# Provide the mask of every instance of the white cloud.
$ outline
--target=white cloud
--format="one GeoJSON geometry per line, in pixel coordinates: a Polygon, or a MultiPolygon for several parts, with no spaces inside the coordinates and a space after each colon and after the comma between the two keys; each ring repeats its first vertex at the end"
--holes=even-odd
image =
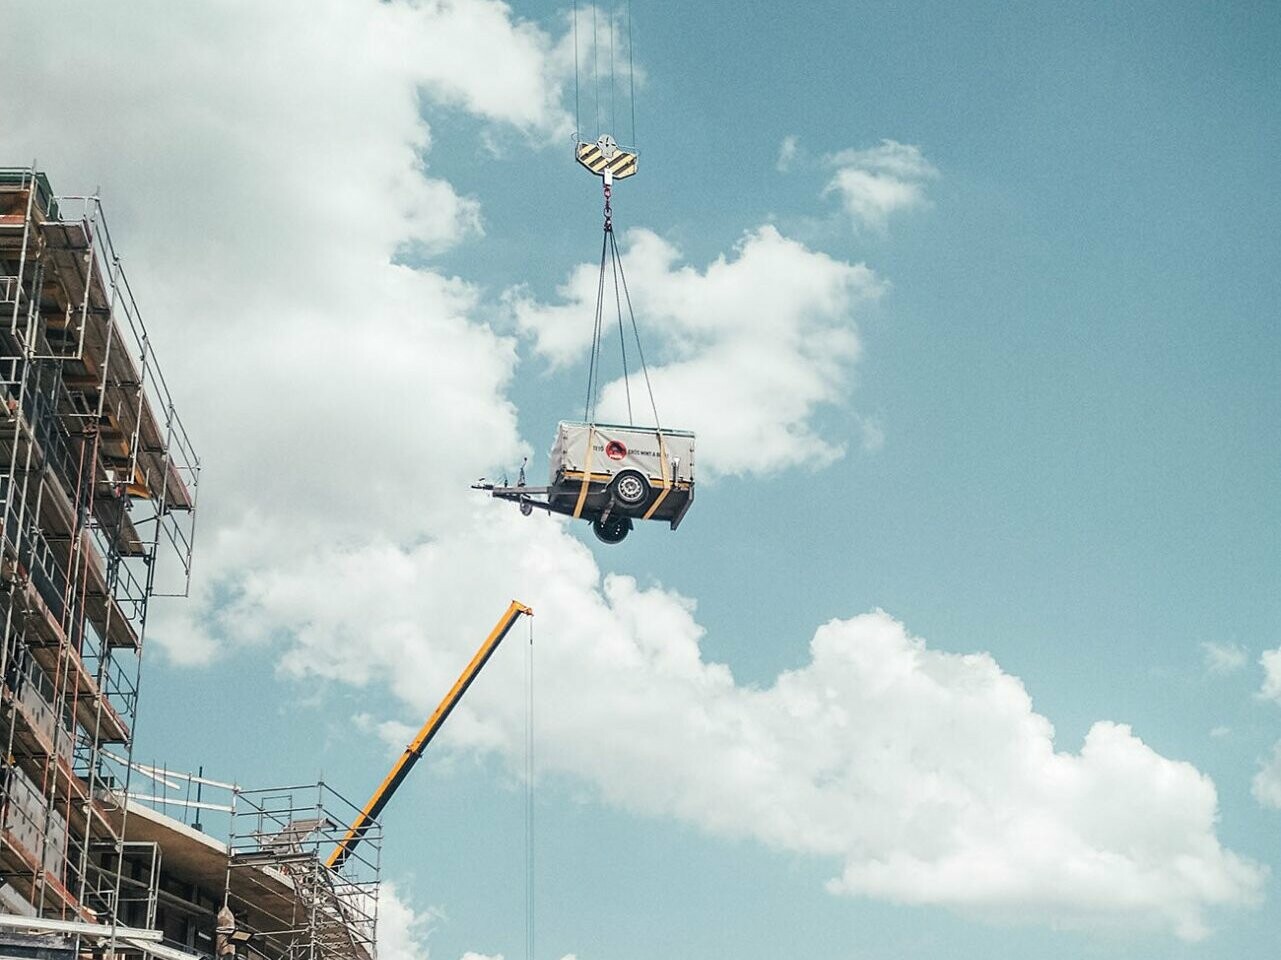
{"type": "MultiPolygon", "coordinates": [[[[721,256],[701,270],[682,263],[680,250],[649,230],[632,230],[625,260],[629,287],[647,345],[651,379],[664,425],[694,429],[699,435],[699,474],[764,473],[791,466],[823,467],[843,455],[846,437],[822,435],[812,422],[819,409],[846,403],[853,368],[861,349],[854,321],[859,306],[880,294],[884,286],[866,266],[847,263],[810,249],[767,225],[745,234],[732,257],[721,256]]],[[[559,291],[561,303],[550,305],[534,302],[515,292],[509,295],[519,328],[534,336],[537,350],[555,363],[568,363],[588,350],[597,288],[597,264],[580,264],[559,291]]],[[[627,419],[622,378],[609,383],[601,394],[602,417],[627,419]]],[[[633,407],[640,422],[652,422],[642,382],[633,381],[633,407]]],[[[607,358],[617,348],[606,341],[607,358]]]]}
{"type": "MultiPolygon", "coordinates": [[[[691,600],[600,571],[590,552],[556,521],[471,496],[466,481],[523,450],[507,393],[516,347],[473,318],[485,292],[464,281],[390,263],[405,243],[440,249],[479,230],[478,203],[423,172],[431,136],[416,107],[420,91],[519,128],[554,127],[554,64],[529,53],[559,48],[491,3],[453,4],[242,4],[232,10],[138,4],[108,13],[85,9],[57,27],[58,49],[27,43],[0,63],[0,122],[18,155],[41,154],[61,188],[102,182],[157,342],[206,460],[198,592],[185,608],[154,606],[150,637],[176,657],[196,660],[249,643],[276,644],[284,674],[386,688],[410,719],[420,720],[513,595],[536,605],[540,690],[540,755],[546,772],[590,782],[607,803],[832,862],[834,892],[1085,925],[1113,921],[1202,934],[1208,908],[1255,902],[1265,872],[1219,846],[1214,785],[1190,765],[1160,757],[1124,726],[1096,723],[1079,752],[1058,748],[1022,684],[985,655],[936,652],[883,612],[826,623],[813,637],[809,663],[763,688],[738,684],[727,666],[704,659],[691,600]],[[496,58],[509,52],[533,87],[523,108],[497,103],[486,76],[444,78],[416,61],[469,11],[496,58]],[[61,69],[69,61],[97,79],[87,86],[61,69]]],[[[683,265],[671,244],[640,230],[632,243],[631,275],[661,343],[655,379],[670,418],[699,425],[711,465],[722,473],[826,461],[839,454],[847,438],[820,436],[813,412],[842,401],[860,347],[850,318],[882,286],[865,267],[839,262],[762,226],[703,270],[683,265]]],[[[487,667],[437,747],[521,756],[523,665],[510,647],[487,667]]],[[[383,904],[384,957],[420,960],[427,923],[392,891],[383,904]]],[[[556,340],[543,317],[558,309],[520,304],[543,352],[571,355],[582,346],[556,340]]],[[[13,32],[42,36],[60,8],[15,9],[13,32]]],[[[911,150],[857,162],[873,175],[905,176],[911,150]]]]}
{"type": "Polygon", "coordinates": [[[353,726],[362,732],[372,734],[384,745],[389,756],[398,756],[413,739],[419,728],[398,720],[378,720],[365,711],[352,716],[353,726]]]}
{"type": "Polygon", "coordinates": [[[378,906],[378,955],[381,960],[429,960],[428,937],[432,927],[438,921],[438,914],[433,910],[420,911],[416,910],[394,881],[384,880],[381,885],[378,906]]]}
{"type": "Polygon", "coordinates": [[[861,445],[864,451],[871,453],[878,451],[883,448],[885,441],[885,432],[880,420],[875,417],[860,417],[858,423],[861,434],[861,445]]]}
{"type": "MultiPolygon", "coordinates": [[[[444,918],[435,909],[417,910],[395,882],[384,880],[381,885],[378,907],[378,955],[381,960],[431,960],[428,941],[433,928],[444,918]]],[[[504,960],[504,955],[465,951],[459,960],[504,960]]],[[[561,960],[577,960],[573,954],[566,954],[561,960]]]]}
{"type": "Polygon", "coordinates": [[[781,141],[778,156],[776,162],[776,168],[781,173],[786,173],[790,171],[798,156],[799,148],[799,138],[795,135],[788,135],[781,141]]]}
{"type": "Polygon", "coordinates": [[[410,55],[418,79],[434,99],[459,105],[475,115],[512,124],[521,129],[551,139],[567,137],[571,130],[570,118],[562,106],[567,65],[549,35],[537,25],[517,19],[510,4],[497,0],[418,0],[411,5],[417,16],[410,55]]]}
{"type": "Polygon", "coordinates": [[[862,150],[844,150],[828,157],[828,163],[836,168],[825,192],[838,194],[854,225],[881,231],[885,229],[892,213],[925,205],[925,182],[938,177],[938,172],[924,157],[919,147],[886,139],[877,146],[862,150]]]}
{"type": "Polygon", "coordinates": [[[1264,652],[1261,656],[1259,661],[1264,670],[1264,680],[1259,695],[1264,698],[1281,703],[1281,648],[1264,652]]]}
{"type": "MultiPolygon", "coordinates": [[[[391,263],[406,246],[427,252],[466,240],[479,230],[479,204],[423,170],[432,135],[420,115],[420,96],[439,92],[435,53],[460,30],[487,44],[488,55],[450,77],[451,94],[495,121],[555,127],[554,62],[540,63],[530,52],[554,47],[493,2],[309,4],[232,4],[233,9],[193,6],[177,17],[167,5],[138,3],[123,11],[78,9],[57,31],[59,44],[20,44],[3,62],[9,96],[0,101],[0,123],[16,156],[39,155],[58,190],[75,191],[99,183],[169,380],[206,463],[200,558],[202,602],[183,610],[157,604],[152,635],[167,644],[166,620],[203,615],[214,589],[320,541],[357,542],[371,530],[418,537],[453,512],[453,505],[421,495],[424,490],[453,489],[522,452],[505,386],[515,362],[514,344],[471,319],[482,291],[462,280],[391,263]],[[494,69],[512,81],[505,109],[488,106],[494,69]],[[74,61],[96,82],[87,85],[63,68],[74,61]]],[[[179,659],[207,659],[233,624],[203,621],[167,647],[179,659]]],[[[15,9],[11,30],[41,36],[58,20],[59,7],[15,9]]]]}
{"type": "Polygon", "coordinates": [[[1271,757],[1261,762],[1260,768],[1252,781],[1252,793],[1257,802],[1262,806],[1281,810],[1281,740],[1274,745],[1271,757]]]}
{"type": "Polygon", "coordinates": [[[928,179],[937,176],[937,171],[924,157],[918,146],[900,143],[891,139],[884,139],[877,146],[865,149],[848,149],[829,155],[828,162],[835,167],[853,167],[906,180],[928,179]]]}
{"type": "Polygon", "coordinates": [[[1238,644],[1225,644],[1213,642],[1204,642],[1200,645],[1203,651],[1206,669],[1212,673],[1225,674],[1233,672],[1244,666],[1247,658],[1246,651],[1238,644]]]}
{"type": "MultiPolygon", "coordinates": [[[[244,619],[270,634],[312,616],[284,661],[300,677],[350,677],[386,685],[419,716],[445,686],[509,595],[535,602],[539,701],[557,706],[540,712],[539,739],[544,774],[561,773],[589,781],[607,802],[644,815],[676,817],[718,835],[751,838],[774,848],[832,859],[841,865],[832,892],[946,906],[975,914],[1048,920],[1067,925],[1135,924],[1168,928],[1191,940],[1204,934],[1207,907],[1256,903],[1266,871],[1222,848],[1215,837],[1217,802],[1214,785],[1191,765],[1163,758],[1122,725],[1095,723],[1079,752],[1057,749],[1050,723],[1035,712],[1024,686],[984,654],[958,655],[932,650],[884,612],[829,622],[813,637],[810,662],[763,689],[738,685],[727,666],[704,660],[692,603],[663,589],[642,589],[628,577],[601,577],[586,550],[564,541],[553,521],[537,518],[521,525],[489,522],[465,539],[448,538],[388,556],[372,553],[346,568],[356,579],[343,589],[350,610],[314,610],[290,585],[310,583],[331,565],[324,556],[264,583],[244,619]],[[349,640],[358,631],[368,640],[358,652],[349,640]]],[[[522,656],[508,648],[451,721],[446,749],[498,750],[517,765],[522,752],[522,656]]]]}

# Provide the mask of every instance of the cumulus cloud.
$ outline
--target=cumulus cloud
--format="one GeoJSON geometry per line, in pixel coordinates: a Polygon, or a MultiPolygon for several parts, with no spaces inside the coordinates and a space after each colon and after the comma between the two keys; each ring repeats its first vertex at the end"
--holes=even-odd
{"type": "Polygon", "coordinates": [[[563,90],[570,62],[545,30],[533,23],[518,19],[509,4],[500,0],[418,0],[411,4],[415,24],[409,53],[418,80],[435,100],[455,103],[475,115],[504,122],[549,139],[562,138],[570,133],[570,119],[563,107],[563,90]]]}
{"type": "Polygon", "coordinates": [[[378,907],[378,954],[381,960],[428,960],[429,954],[427,940],[431,929],[437,918],[435,911],[416,909],[394,881],[384,880],[380,887],[378,907]]]}
{"type": "Polygon", "coordinates": [[[362,732],[371,734],[384,744],[388,756],[398,756],[413,739],[419,728],[397,720],[379,720],[366,712],[359,712],[352,717],[353,726],[362,732]]]}
{"type": "Polygon", "coordinates": [[[836,169],[825,191],[839,196],[846,211],[855,226],[884,231],[892,213],[922,206],[926,203],[925,186],[928,181],[937,177],[939,173],[925,158],[919,147],[887,139],[869,149],[841,151],[828,157],[828,164],[836,169]]]}
{"type": "MultiPolygon", "coordinates": [[[[384,880],[381,885],[378,907],[378,956],[383,960],[431,960],[428,940],[432,929],[441,918],[438,912],[432,909],[421,910],[415,907],[409,898],[394,881],[384,880]]],[[[490,954],[466,950],[459,960],[504,960],[504,954],[490,954]]],[[[567,954],[561,960],[577,960],[573,954],[567,954]]]]}
{"type": "Polygon", "coordinates": [[[1206,669],[1210,672],[1220,674],[1225,674],[1233,672],[1243,667],[1247,660],[1246,651],[1238,644],[1232,643],[1228,644],[1204,641],[1201,645],[1206,669]]]}
{"type": "MultiPolygon", "coordinates": [[[[764,473],[797,465],[815,468],[827,465],[845,453],[845,434],[826,436],[816,429],[812,420],[823,407],[843,407],[861,347],[854,320],[859,307],[880,295],[884,285],[867,266],[841,261],[782,235],[768,224],[745,234],[732,256],[720,256],[701,270],[682,262],[680,250],[650,230],[631,231],[625,261],[632,300],[649,342],[650,375],[664,425],[695,430],[699,435],[700,474],[764,473]]],[[[536,303],[514,290],[509,297],[519,329],[533,336],[536,351],[559,365],[583,356],[591,342],[590,318],[595,310],[598,264],[581,264],[559,289],[560,303],[536,303]]],[[[601,400],[604,418],[627,418],[622,378],[605,385],[601,400]]],[[[652,422],[647,405],[632,396],[637,417],[652,422]]]]}
{"type": "MultiPolygon", "coordinates": [[[[17,156],[38,156],[61,191],[99,184],[182,413],[206,460],[205,486],[219,492],[202,498],[201,603],[184,610],[156,605],[152,633],[177,659],[206,660],[231,624],[219,623],[213,596],[248,571],[325,540],[355,541],[372,529],[419,536],[453,509],[421,491],[451,488],[521,454],[514,409],[504,394],[515,360],[514,344],[472,319],[483,291],[465,280],[393,262],[408,248],[426,254],[466,240],[480,230],[479,204],[428,173],[432,131],[421,115],[422,97],[439,94],[436,49],[458,31],[484,38],[489,54],[450,76],[448,95],[496,123],[557,126],[556,64],[532,56],[556,45],[498,3],[460,0],[456,3],[240,4],[174,13],[167,4],[140,3],[123,10],[78,9],[55,44],[19,44],[5,60],[6,88],[15,92],[0,103],[0,121],[17,156]],[[495,62],[512,86],[503,109],[488,106],[495,62]],[[97,80],[88,86],[63,68],[72,60],[97,80]],[[200,622],[166,630],[166,619],[193,617],[200,622]]],[[[13,32],[40,35],[59,16],[57,5],[14,10],[13,32]]]]}
{"type": "MultiPolygon", "coordinates": [[[[544,771],[585,778],[607,802],[645,815],[674,817],[720,835],[750,838],[778,849],[830,858],[841,865],[829,888],[836,893],[946,906],[977,914],[1082,924],[1122,923],[1166,927],[1191,940],[1204,935],[1206,907],[1257,902],[1266,871],[1222,848],[1214,835],[1218,801],[1212,783],[1189,764],[1161,757],[1124,725],[1097,722],[1076,752],[1058,747],[1050,721],[1035,712],[1026,689],[987,655],[936,652],[883,612],[827,623],[812,638],[810,662],[763,689],[738,684],[727,666],[704,659],[692,602],[661,588],[643,589],[628,577],[601,576],[586,550],[565,544],[551,520],[518,525],[487,524],[482,541],[450,539],[361,560],[347,599],[369,596],[347,613],[312,610],[288,585],[307,582],[329,566],[325,558],[263,584],[245,618],[267,633],[303,621],[284,663],[299,676],[385,684],[418,715],[444,686],[505,595],[537,598],[536,642],[541,701],[561,705],[539,721],[544,771]],[[484,569],[495,603],[477,609],[475,569],[484,569]],[[396,567],[403,582],[432,585],[429,591],[379,587],[396,567]],[[367,639],[357,653],[349,639],[358,632],[367,639]],[[451,623],[448,633],[422,624],[451,623]]],[[[498,751],[517,764],[522,749],[521,658],[500,656],[451,722],[449,747],[498,751]]]]}
{"type": "Polygon", "coordinates": [[[1281,648],[1264,652],[1259,661],[1264,671],[1264,680],[1259,695],[1264,698],[1281,703],[1281,648]]]}
{"type": "MultiPolygon", "coordinates": [[[[23,44],[0,64],[7,90],[0,113],[12,150],[44,156],[58,183],[103,184],[173,383],[207,462],[197,596],[178,614],[158,606],[148,634],[174,657],[198,660],[251,643],[275,645],[283,674],[389,690],[389,716],[365,721],[390,735],[431,707],[511,596],[536,605],[540,697],[563,707],[540,715],[544,772],[590,783],[605,803],[830,861],[832,892],[1081,924],[1109,922],[1156,926],[1193,938],[1203,933],[1209,908],[1255,902],[1265,873],[1218,844],[1214,785],[1190,765],[1160,756],[1124,725],[1096,723],[1079,749],[1058,744],[1021,683],[985,655],[940,653],[882,611],[824,624],[812,637],[808,663],[763,687],[738,683],[727,665],[705,659],[693,601],[669,590],[606,574],[561,522],[468,495],[466,481],[523,450],[507,392],[516,346],[476,319],[487,292],[466,280],[395,264],[408,243],[426,251],[465,241],[480,229],[479,204],[430,174],[431,132],[417,109],[424,94],[515,128],[554,127],[555,42],[493,2],[321,4],[296,2],[217,9],[139,4],[106,13],[83,8],[58,31],[59,50],[23,44]],[[492,42],[490,60],[510,51],[527,106],[496,105],[486,76],[442,78],[417,60],[467,12],[492,42]],[[87,87],[61,69],[72,60],[99,80],[87,87]]],[[[812,418],[821,407],[838,409],[860,347],[851,319],[883,286],[866,267],[838,261],[762,226],[703,269],[685,265],[668,241],[640,230],[631,238],[631,276],[659,340],[655,385],[675,406],[663,416],[701,428],[711,465],[722,473],[826,461],[840,454],[846,435],[822,436],[812,418]]],[[[522,663],[500,654],[451,720],[440,747],[519,757],[523,748],[522,663]]],[[[394,960],[420,959],[427,923],[393,891],[383,905],[383,952],[394,960]]],[[[548,318],[580,297],[572,277],[559,307],[513,301],[513,309],[544,354],[571,358],[583,345],[555,337],[548,318]]],[[[912,148],[846,164],[877,176],[907,178],[912,148]]],[[[58,7],[13,11],[11,29],[37,36],[58,7]]]]}
{"type": "Polygon", "coordinates": [[[1264,760],[1252,781],[1252,793],[1259,805],[1281,810],[1281,740],[1274,745],[1271,757],[1264,760]]]}

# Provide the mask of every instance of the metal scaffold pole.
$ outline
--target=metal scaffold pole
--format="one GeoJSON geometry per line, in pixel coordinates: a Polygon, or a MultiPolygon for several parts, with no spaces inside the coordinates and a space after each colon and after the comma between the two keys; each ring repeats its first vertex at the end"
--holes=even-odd
{"type": "Polygon", "coordinates": [[[176,415],[96,196],[56,197],[43,174],[32,168],[0,168],[0,300],[9,321],[0,328],[0,739],[6,751],[0,763],[0,869],[5,879],[1,909],[93,928],[66,928],[72,951],[83,936],[108,953],[151,952],[98,932],[155,923],[160,853],[154,843],[128,839],[126,817],[143,635],[157,570],[169,565],[160,555],[173,545],[184,580],[190,576],[198,461],[184,435],[175,433],[176,415]]]}

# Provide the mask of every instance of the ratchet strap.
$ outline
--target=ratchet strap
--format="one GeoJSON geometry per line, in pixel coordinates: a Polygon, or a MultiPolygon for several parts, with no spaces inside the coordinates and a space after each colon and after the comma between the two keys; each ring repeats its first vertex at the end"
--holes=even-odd
{"type": "Polygon", "coordinates": [[[673,478],[669,477],[669,464],[663,435],[660,430],[658,434],[660,453],[660,463],[663,482],[662,491],[646,512],[642,519],[650,519],[671,490],[673,478]]]}
{"type": "Polygon", "coordinates": [[[592,461],[594,445],[594,425],[589,428],[586,455],[584,461],[583,478],[573,514],[574,519],[580,518],[590,486],[592,461]]]}

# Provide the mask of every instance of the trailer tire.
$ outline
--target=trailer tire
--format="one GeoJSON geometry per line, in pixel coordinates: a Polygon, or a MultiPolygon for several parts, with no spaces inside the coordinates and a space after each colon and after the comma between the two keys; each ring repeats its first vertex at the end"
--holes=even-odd
{"type": "Polygon", "coordinates": [[[592,523],[592,529],[598,539],[607,544],[616,544],[622,541],[632,529],[632,523],[630,518],[622,515],[614,515],[604,519],[597,517],[592,523]]]}
{"type": "Polygon", "coordinates": [[[615,499],[624,506],[633,508],[641,506],[650,496],[651,490],[648,480],[640,473],[634,470],[624,470],[614,477],[610,489],[615,499]]]}

